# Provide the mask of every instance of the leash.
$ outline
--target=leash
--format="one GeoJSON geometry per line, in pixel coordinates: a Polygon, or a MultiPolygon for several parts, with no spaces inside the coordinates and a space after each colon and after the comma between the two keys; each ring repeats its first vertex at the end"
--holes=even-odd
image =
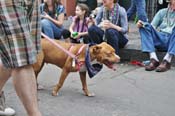
{"type": "Polygon", "coordinates": [[[74,59],[76,59],[76,56],[63,47],[58,44],[52,39],[48,37],[48,36],[43,33],[41,33],[42,36],[53,44],[58,48],[65,52],[65,53],[74,59]]]}
{"type": "MultiPolygon", "coordinates": [[[[41,35],[46,39],[56,46],[56,47],[60,49],[64,52],[69,56],[73,58],[72,63],[72,67],[75,67],[76,62],[78,64],[79,64],[78,61],[77,57],[81,52],[86,45],[85,43],[82,47],[81,45],[81,47],[76,55],[75,55],[60,45],[56,43],[53,39],[49,38],[48,36],[41,32],[41,35]]],[[[71,48],[69,49],[72,49],[72,45],[71,48]]]]}

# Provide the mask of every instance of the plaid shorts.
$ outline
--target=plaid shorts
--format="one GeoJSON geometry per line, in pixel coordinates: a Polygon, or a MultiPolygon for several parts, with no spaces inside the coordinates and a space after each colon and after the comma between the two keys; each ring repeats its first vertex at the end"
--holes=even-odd
{"type": "Polygon", "coordinates": [[[0,0],[0,55],[3,65],[8,68],[14,68],[23,66],[35,63],[37,54],[40,50],[41,49],[40,42],[41,34],[39,8],[39,4],[38,0],[0,0]]]}

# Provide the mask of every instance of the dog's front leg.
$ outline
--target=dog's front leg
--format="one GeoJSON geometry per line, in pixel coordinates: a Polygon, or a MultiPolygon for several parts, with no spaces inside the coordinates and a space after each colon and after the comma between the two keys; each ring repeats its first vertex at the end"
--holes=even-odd
{"type": "Polygon", "coordinates": [[[54,96],[57,96],[58,94],[58,92],[63,85],[64,82],[69,73],[67,70],[63,69],[58,83],[54,88],[52,92],[53,97],[54,96]]]}
{"type": "Polygon", "coordinates": [[[86,72],[79,72],[81,81],[82,83],[82,88],[86,96],[91,97],[95,96],[94,93],[90,93],[87,86],[86,77],[86,72]]]}

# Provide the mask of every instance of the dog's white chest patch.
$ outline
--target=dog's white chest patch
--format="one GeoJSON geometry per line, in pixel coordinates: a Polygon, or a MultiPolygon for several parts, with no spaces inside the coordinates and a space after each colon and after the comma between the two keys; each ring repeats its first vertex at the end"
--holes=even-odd
{"type": "Polygon", "coordinates": [[[80,72],[85,72],[87,69],[85,64],[80,67],[80,72]]]}
{"type": "MultiPolygon", "coordinates": [[[[81,66],[79,71],[82,72],[88,71],[87,70],[86,65],[85,64],[81,66]]],[[[95,60],[90,63],[91,65],[99,63],[100,64],[97,60],[95,60]]]]}

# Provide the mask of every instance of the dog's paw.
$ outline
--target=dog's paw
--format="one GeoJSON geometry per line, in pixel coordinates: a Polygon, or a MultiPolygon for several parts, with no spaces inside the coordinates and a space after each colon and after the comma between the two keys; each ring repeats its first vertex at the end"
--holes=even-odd
{"type": "Polygon", "coordinates": [[[52,91],[52,96],[58,96],[58,93],[54,91],[52,91]]]}
{"type": "Polygon", "coordinates": [[[85,94],[85,96],[92,97],[96,96],[95,95],[94,93],[87,93],[89,94],[85,94]]]}

